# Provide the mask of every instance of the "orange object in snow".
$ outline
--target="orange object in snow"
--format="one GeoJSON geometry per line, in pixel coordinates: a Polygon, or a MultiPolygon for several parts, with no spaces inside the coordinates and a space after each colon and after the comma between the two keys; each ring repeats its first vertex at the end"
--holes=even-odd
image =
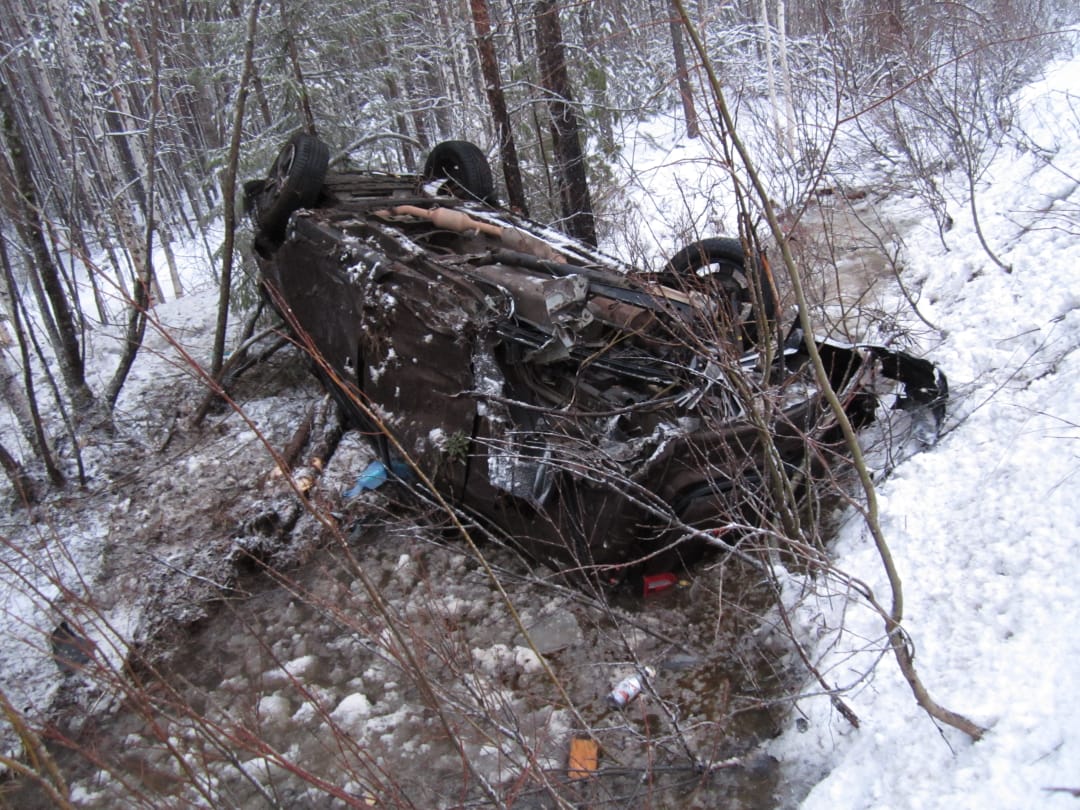
{"type": "Polygon", "coordinates": [[[595,772],[598,766],[599,751],[597,742],[591,739],[575,737],[571,741],[568,763],[568,775],[570,779],[580,779],[587,778],[595,772]]]}

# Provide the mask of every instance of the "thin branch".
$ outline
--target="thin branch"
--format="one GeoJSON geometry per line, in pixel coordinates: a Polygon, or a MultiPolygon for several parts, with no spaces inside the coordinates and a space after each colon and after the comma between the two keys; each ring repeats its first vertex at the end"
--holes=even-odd
{"type": "Polygon", "coordinates": [[[892,598],[892,606],[885,621],[887,633],[898,664],[919,705],[933,717],[960,730],[976,740],[981,739],[986,729],[935,702],[922,683],[915,668],[913,652],[901,624],[903,617],[903,593],[902,584],[879,520],[876,490],[855,432],[841,402],[829,382],[829,378],[814,339],[808,304],[798,270],[774,207],[747,148],[736,134],[734,120],[727,106],[726,98],[705,45],[688,17],[683,0],[673,0],[705,69],[710,89],[725,127],[727,135],[745,167],[755,194],[762,206],[773,237],[778,245],[798,304],[800,324],[806,336],[805,344],[820,387],[842,432],[865,495],[867,504],[865,519],[889,581],[892,598]]]}

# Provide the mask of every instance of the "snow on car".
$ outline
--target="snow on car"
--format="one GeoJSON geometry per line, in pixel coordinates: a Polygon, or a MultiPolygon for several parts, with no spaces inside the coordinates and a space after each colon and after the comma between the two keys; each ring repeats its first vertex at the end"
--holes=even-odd
{"type": "Polygon", "coordinates": [[[881,398],[920,410],[931,431],[944,415],[945,378],[930,362],[882,347],[844,345],[776,325],[775,289],[764,255],[747,258],[740,240],[715,237],[690,245],[657,270],[638,269],[499,206],[484,153],[464,140],[439,144],[418,176],[328,169],[329,148],[314,136],[302,132],[291,137],[264,179],[248,183],[245,192],[256,231],[255,250],[265,292],[314,360],[313,369],[340,404],[349,422],[369,434],[387,471],[414,491],[437,495],[481,530],[556,568],[615,576],[632,568],[662,572],[696,557],[710,544],[730,545],[729,528],[750,526],[769,509],[778,475],[797,494],[844,455],[840,433],[808,366],[807,340],[814,340],[852,424],[862,428],[875,418],[881,398]]]}

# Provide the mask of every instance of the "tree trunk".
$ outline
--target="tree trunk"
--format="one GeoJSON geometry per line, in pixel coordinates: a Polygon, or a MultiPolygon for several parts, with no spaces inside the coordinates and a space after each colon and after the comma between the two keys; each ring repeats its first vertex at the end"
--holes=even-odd
{"type": "Polygon", "coordinates": [[[775,138],[778,144],[783,143],[783,135],[779,118],[779,105],[776,87],[775,71],[773,62],[772,39],[772,32],[768,14],[767,0],[761,0],[760,7],[762,33],[765,45],[765,58],[767,70],[767,79],[769,102],[775,138]]]}
{"type": "Polygon", "coordinates": [[[779,40],[779,54],[781,77],[784,99],[786,125],[785,130],[785,145],[791,159],[795,160],[795,113],[793,104],[791,75],[787,55],[787,20],[785,0],[777,0],[777,25],[779,40]]]}
{"type": "MultiPolygon", "coordinates": [[[[40,50],[39,38],[31,34],[31,29],[23,2],[7,2],[3,3],[2,17],[9,37],[8,42],[24,44],[32,53],[30,69],[15,68],[37,91],[36,107],[42,114],[47,125],[47,131],[53,133],[53,142],[62,162],[61,173],[73,172],[69,148],[72,135],[63,111],[64,107],[58,99],[48,72],[39,67],[44,63],[40,50]]],[[[4,59],[13,59],[18,52],[18,48],[8,54],[4,59]]]]}
{"type": "Polygon", "coordinates": [[[35,503],[37,499],[32,480],[21,465],[1,443],[0,445],[0,466],[2,466],[22,504],[27,505],[35,503]]]}
{"type": "Polygon", "coordinates": [[[431,102],[436,126],[436,136],[431,140],[434,142],[447,139],[453,135],[453,131],[450,113],[450,104],[443,67],[445,60],[442,54],[432,54],[422,69],[423,78],[426,83],[428,96],[431,102]]]}
{"type": "Polygon", "coordinates": [[[292,22],[288,17],[286,0],[281,0],[280,4],[281,18],[284,28],[287,51],[298,91],[302,117],[304,121],[306,131],[313,135],[317,134],[315,121],[302,69],[300,63],[299,54],[294,35],[292,22]]]}
{"type": "Polygon", "coordinates": [[[24,242],[30,250],[57,329],[56,355],[75,409],[80,412],[86,411],[94,403],[94,397],[86,382],[84,365],[73,313],[65,294],[60,272],[53,260],[46,239],[27,154],[5,77],[0,83],[0,119],[17,189],[18,214],[17,227],[24,242]]]}
{"type": "MultiPolygon", "coordinates": [[[[400,111],[404,105],[402,101],[402,96],[392,66],[385,73],[384,77],[388,99],[395,110],[394,114],[396,130],[400,135],[408,135],[408,126],[404,114],[400,111]]],[[[407,173],[417,173],[417,159],[414,151],[408,140],[399,140],[398,143],[402,160],[407,173]]],[[[390,55],[386,53],[385,58],[387,66],[393,64],[390,55]]]]}
{"type": "Polygon", "coordinates": [[[406,93],[408,98],[417,100],[411,106],[410,113],[416,140],[422,154],[427,153],[436,141],[432,141],[431,126],[433,119],[431,115],[431,106],[434,102],[432,98],[428,96],[428,88],[423,77],[431,73],[433,66],[426,60],[418,56],[419,61],[409,73],[406,84],[406,93]]]}
{"type": "MultiPolygon", "coordinates": [[[[455,38],[462,43],[461,49],[464,53],[466,64],[471,80],[465,88],[466,95],[458,100],[466,107],[472,106],[474,101],[479,105],[484,103],[484,80],[476,50],[468,46],[469,32],[467,22],[463,26],[459,24],[455,38]]],[[[463,20],[471,16],[468,8],[469,0],[452,0],[443,4],[452,8],[452,20],[463,20]]],[[[490,128],[490,119],[484,119],[484,124],[490,128]]]]}
{"type": "Polygon", "coordinates": [[[247,90],[253,70],[254,43],[257,27],[261,0],[252,0],[248,22],[243,65],[237,94],[232,133],[227,164],[224,171],[222,185],[225,227],[221,281],[218,314],[211,363],[211,373],[216,375],[222,367],[228,320],[236,224],[235,219],[236,178],[247,90]]]}
{"type": "MultiPolygon", "coordinates": [[[[35,433],[33,419],[25,391],[21,385],[21,374],[19,369],[10,363],[7,351],[0,351],[0,401],[6,403],[19,427],[23,437],[29,444],[37,449],[37,437],[35,433]]],[[[0,346],[7,348],[13,344],[14,340],[6,323],[6,319],[0,314],[0,346]]],[[[0,251],[3,251],[3,243],[0,239],[0,251]]]]}
{"type": "Polygon", "coordinates": [[[11,318],[19,348],[23,374],[23,389],[19,389],[14,379],[14,372],[5,382],[5,398],[16,415],[22,428],[44,464],[51,483],[58,488],[64,484],[64,476],[55,463],[48,436],[36,400],[34,380],[29,351],[20,313],[21,302],[4,240],[0,238],[0,266],[3,282],[0,286],[6,293],[11,318]]]}
{"type": "MultiPolygon", "coordinates": [[[[90,11],[98,32],[101,47],[95,49],[102,59],[105,77],[114,105],[113,109],[105,111],[105,120],[110,124],[112,132],[106,134],[107,142],[113,144],[121,172],[117,172],[130,189],[130,193],[145,217],[146,213],[146,193],[141,180],[145,176],[147,160],[137,136],[137,122],[145,120],[145,115],[132,107],[133,98],[122,92],[123,80],[115,44],[118,39],[108,28],[102,14],[101,3],[92,1],[86,4],[90,11]]],[[[137,266],[139,262],[137,253],[132,255],[137,266]]]]}
{"type": "Polygon", "coordinates": [[[537,45],[541,85],[544,90],[551,122],[552,136],[564,226],[567,233],[594,246],[597,242],[594,216],[587,181],[586,163],[582,149],[579,120],[573,105],[573,96],[566,65],[557,0],[537,0],[535,5],[537,45]]]}
{"type": "MultiPolygon", "coordinates": [[[[143,248],[140,252],[143,264],[136,267],[135,295],[128,308],[128,321],[122,355],[104,396],[110,409],[114,407],[143,341],[150,298],[150,289],[160,290],[156,284],[153,260],[153,236],[155,227],[156,183],[156,156],[158,115],[160,107],[160,64],[156,47],[151,54],[150,111],[148,123],[148,158],[146,162],[145,208],[146,218],[143,248]]],[[[156,40],[158,21],[155,9],[150,7],[152,35],[156,40]]]]}
{"type": "Polygon", "coordinates": [[[471,0],[471,9],[477,38],[476,43],[479,54],[488,99],[497,128],[500,156],[510,207],[528,216],[528,210],[517,152],[496,58],[487,0],[471,0]]]}
{"type": "Polygon", "coordinates": [[[182,280],[180,276],[175,254],[172,245],[172,234],[170,229],[166,227],[158,227],[161,245],[166,257],[166,261],[169,269],[170,280],[172,285],[174,297],[178,299],[183,297],[184,293],[182,280]]]}
{"type": "Polygon", "coordinates": [[[606,155],[611,156],[616,153],[616,147],[614,129],[614,113],[608,97],[608,65],[607,54],[610,49],[610,40],[596,35],[593,17],[596,6],[584,2],[579,9],[579,19],[585,50],[594,62],[592,73],[597,78],[588,84],[593,97],[593,105],[599,131],[600,147],[606,155]]]}
{"type": "Polygon", "coordinates": [[[818,22],[821,33],[827,38],[831,37],[836,29],[841,17],[841,12],[838,0],[818,0],[818,22]]]}
{"type": "Polygon", "coordinates": [[[877,24],[880,40],[879,45],[888,52],[894,54],[901,51],[904,35],[903,3],[899,0],[885,0],[877,15],[877,24]]]}
{"type": "Polygon", "coordinates": [[[682,26],[676,10],[672,9],[670,25],[676,71],[676,76],[686,124],[686,133],[688,138],[696,138],[701,134],[693,97],[692,87],[690,82],[683,41],[682,26]]]}
{"type": "Polygon", "coordinates": [[[460,109],[466,98],[463,70],[460,60],[459,50],[453,46],[454,39],[452,23],[446,4],[440,0],[433,0],[436,12],[439,18],[442,37],[443,41],[451,43],[447,56],[447,60],[450,66],[455,102],[460,109]]]}

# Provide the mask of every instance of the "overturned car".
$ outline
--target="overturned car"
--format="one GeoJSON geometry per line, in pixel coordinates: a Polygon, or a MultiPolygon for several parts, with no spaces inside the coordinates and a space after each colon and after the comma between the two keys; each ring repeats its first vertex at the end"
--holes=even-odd
{"type": "MultiPolygon", "coordinates": [[[[255,250],[265,292],[314,359],[313,367],[353,425],[369,434],[386,468],[412,489],[434,490],[472,523],[538,560],[566,570],[611,574],[642,565],[665,571],[711,542],[724,544],[782,508],[777,498],[800,498],[814,479],[844,458],[838,428],[808,367],[807,335],[775,324],[775,291],[764,256],[747,260],[738,239],[709,239],[687,247],[656,271],[637,270],[569,237],[498,207],[484,154],[466,141],[445,142],[433,150],[420,176],[328,170],[328,148],[314,136],[299,133],[286,144],[266,177],[244,187],[255,232],[255,250]]],[[[883,392],[901,406],[915,406],[940,423],[944,408],[945,380],[931,363],[899,352],[814,341],[852,424],[863,427],[875,418],[883,392]]]]}

